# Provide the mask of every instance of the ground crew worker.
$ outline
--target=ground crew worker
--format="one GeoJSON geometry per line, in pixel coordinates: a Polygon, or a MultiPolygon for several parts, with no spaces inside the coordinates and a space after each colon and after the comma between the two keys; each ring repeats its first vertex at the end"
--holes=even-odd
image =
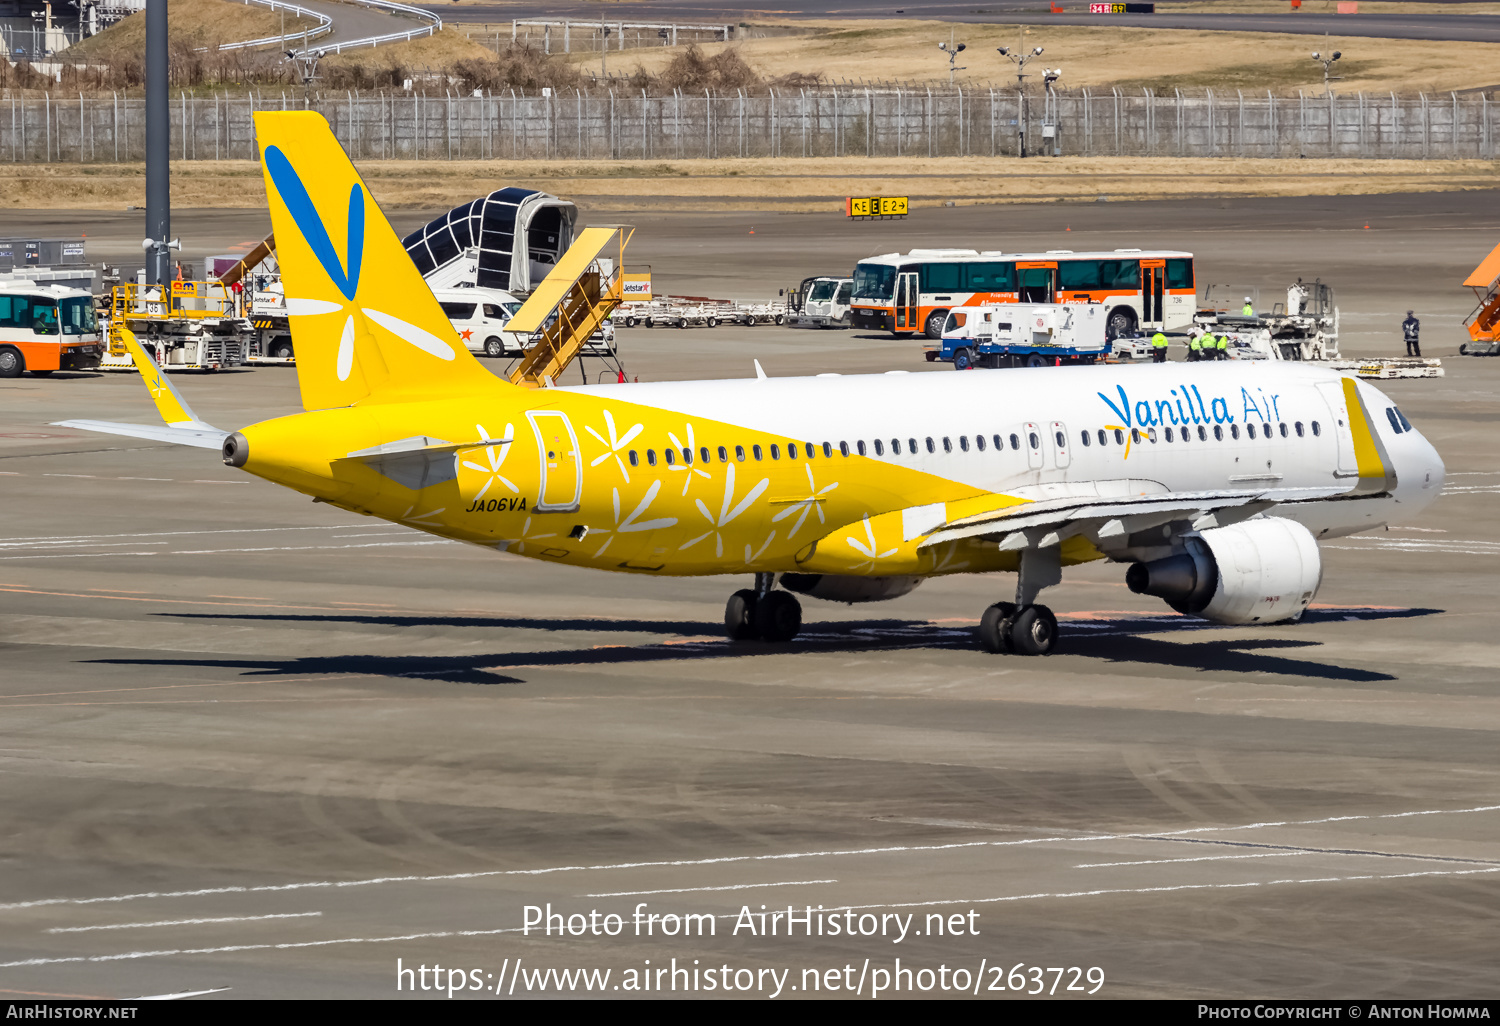
{"type": "Polygon", "coordinates": [[[1421,358],[1419,335],[1420,321],[1414,315],[1414,310],[1407,310],[1407,317],[1401,325],[1408,356],[1421,358]]]}
{"type": "Polygon", "coordinates": [[[1251,298],[1251,297],[1246,296],[1242,310],[1242,315],[1249,317],[1255,317],[1255,312],[1251,298]]]}
{"type": "Polygon", "coordinates": [[[1219,334],[1216,345],[1216,358],[1220,360],[1224,360],[1228,359],[1229,336],[1226,334],[1219,334]]]}
{"type": "Polygon", "coordinates": [[[1191,362],[1199,362],[1202,358],[1203,339],[1206,335],[1206,333],[1191,337],[1189,344],[1188,360],[1191,362]]]}
{"type": "Polygon", "coordinates": [[[1166,362],[1169,343],[1167,336],[1163,333],[1159,331],[1152,336],[1151,342],[1153,349],[1153,362],[1158,363],[1166,362]]]}

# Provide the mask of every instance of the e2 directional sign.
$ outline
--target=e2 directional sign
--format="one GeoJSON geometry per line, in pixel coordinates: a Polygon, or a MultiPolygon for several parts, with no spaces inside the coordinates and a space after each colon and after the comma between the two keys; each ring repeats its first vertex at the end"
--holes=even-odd
{"type": "Polygon", "coordinates": [[[854,219],[880,219],[903,218],[907,216],[909,207],[909,197],[846,197],[846,215],[854,219]]]}

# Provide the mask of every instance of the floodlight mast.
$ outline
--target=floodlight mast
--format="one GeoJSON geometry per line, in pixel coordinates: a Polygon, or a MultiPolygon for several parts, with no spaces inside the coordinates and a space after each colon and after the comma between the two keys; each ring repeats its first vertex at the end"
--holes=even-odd
{"type": "Polygon", "coordinates": [[[1018,148],[1020,158],[1026,156],[1026,141],[1027,100],[1024,87],[1024,81],[1027,76],[1024,71],[1026,64],[1043,53],[1045,48],[1037,46],[1028,52],[1015,52],[1009,47],[997,47],[998,53],[1012,62],[1016,67],[1016,74],[1020,99],[1020,115],[1017,122],[1018,148]]]}
{"type": "Polygon", "coordinates": [[[1342,55],[1340,51],[1333,51],[1330,57],[1324,57],[1321,52],[1316,51],[1311,54],[1312,59],[1320,63],[1323,67],[1323,72],[1325,88],[1325,95],[1331,95],[1330,82],[1341,80],[1341,76],[1331,76],[1331,69],[1335,62],[1341,59],[1342,55]]]}
{"type": "Polygon", "coordinates": [[[955,71],[966,70],[966,67],[955,67],[955,62],[957,55],[967,49],[966,43],[946,43],[941,41],[937,44],[939,49],[948,53],[949,79],[950,88],[954,83],[955,71]]]}

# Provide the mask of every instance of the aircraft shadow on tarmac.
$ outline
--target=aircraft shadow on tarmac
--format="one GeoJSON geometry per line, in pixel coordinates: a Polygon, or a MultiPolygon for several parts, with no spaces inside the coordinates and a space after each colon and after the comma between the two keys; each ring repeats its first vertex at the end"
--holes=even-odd
{"type": "MultiPolygon", "coordinates": [[[[547,650],[438,656],[346,655],[247,659],[201,658],[168,659],[116,658],[91,661],[108,664],[239,669],[249,676],[347,674],[416,678],[459,684],[519,684],[526,680],[504,674],[507,669],[736,658],[783,653],[816,652],[854,653],[906,649],[975,649],[974,630],[921,621],[893,619],[810,623],[792,643],[727,642],[716,623],[666,621],[497,617],[408,616],[352,613],[348,614],[157,614],[177,618],[266,621],[309,624],[322,622],[384,626],[448,626],[479,630],[504,629],[674,634],[673,640],[547,650]]],[[[1319,641],[1271,636],[1224,638],[1200,641],[1167,640],[1149,635],[1176,635],[1220,627],[1177,615],[1154,616],[1064,620],[1065,643],[1058,655],[1211,672],[1259,673],[1353,683],[1368,683],[1397,680],[1392,674],[1298,658],[1292,653],[1320,647],[1319,641]]],[[[1435,609],[1378,609],[1348,607],[1308,611],[1301,624],[1422,617],[1442,612],[1435,609]]]]}

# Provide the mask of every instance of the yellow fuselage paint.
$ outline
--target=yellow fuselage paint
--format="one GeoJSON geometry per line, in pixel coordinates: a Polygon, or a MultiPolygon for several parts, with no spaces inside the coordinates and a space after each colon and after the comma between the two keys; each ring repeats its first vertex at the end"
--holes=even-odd
{"type": "MultiPolygon", "coordinates": [[[[371,404],[305,413],[253,425],[242,431],[250,446],[246,471],[338,506],[446,537],[545,560],[607,570],[689,575],[776,571],[886,576],[1015,570],[1017,555],[975,538],[920,549],[924,537],[904,538],[902,508],[947,502],[950,518],[1024,501],[990,494],[936,475],[818,446],[809,458],[807,441],[693,417],[694,448],[690,463],[684,459],[685,417],[682,413],[621,401],[629,386],[602,395],[551,389],[526,393],[498,383],[494,392],[420,403],[371,404]],[[456,475],[414,489],[349,454],[416,435],[440,442],[510,438],[510,443],[461,447],[451,458],[456,475]]],[[[1064,548],[1065,563],[1100,558],[1091,545],[1076,539],[1064,548]]]]}

